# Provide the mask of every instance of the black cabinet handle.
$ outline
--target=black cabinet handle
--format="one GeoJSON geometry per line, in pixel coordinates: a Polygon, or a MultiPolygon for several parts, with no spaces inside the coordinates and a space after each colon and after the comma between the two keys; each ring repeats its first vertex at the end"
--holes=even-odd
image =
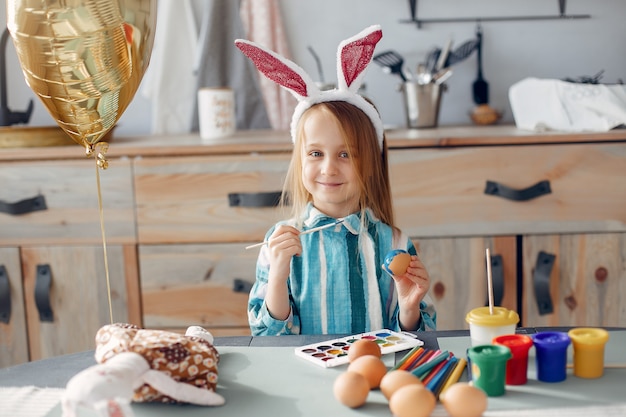
{"type": "MultiPolygon", "coordinates": [[[[501,306],[503,298],[504,292],[504,274],[503,263],[501,255],[491,255],[490,259],[492,275],[493,301],[495,306],[501,306]]],[[[487,293],[487,299],[485,303],[485,307],[489,305],[489,296],[487,293]]]]}
{"type": "Polygon", "coordinates": [[[273,207],[278,206],[282,193],[283,192],[276,192],[243,193],[232,193],[228,194],[229,204],[230,207],[273,207]]]}
{"type": "Polygon", "coordinates": [[[10,322],[11,310],[11,288],[6,269],[4,265],[0,265],[0,322],[7,324],[10,322]]]}
{"type": "Polygon", "coordinates": [[[244,293],[248,294],[251,290],[253,285],[251,282],[241,279],[237,278],[234,280],[233,287],[233,292],[240,293],[244,293]]]}
{"type": "Polygon", "coordinates": [[[542,315],[551,314],[553,311],[553,304],[550,292],[550,277],[555,259],[555,255],[540,251],[537,257],[536,265],[533,272],[533,281],[535,296],[537,303],[539,314],[542,315]]]}
{"type": "Polygon", "coordinates": [[[508,187],[497,182],[487,180],[484,192],[486,194],[500,197],[514,201],[525,201],[533,199],[543,195],[552,193],[550,183],[548,180],[541,181],[527,188],[518,190],[508,187]]]}
{"type": "Polygon", "coordinates": [[[42,194],[37,196],[12,203],[10,203],[0,200],[0,212],[12,215],[20,215],[47,209],[45,198],[42,194]]]}
{"type": "Polygon", "coordinates": [[[34,292],[36,306],[39,313],[40,321],[43,322],[54,322],[54,317],[50,301],[50,289],[52,281],[52,272],[50,266],[47,264],[41,264],[37,266],[37,270],[35,288],[35,294],[34,292]]]}

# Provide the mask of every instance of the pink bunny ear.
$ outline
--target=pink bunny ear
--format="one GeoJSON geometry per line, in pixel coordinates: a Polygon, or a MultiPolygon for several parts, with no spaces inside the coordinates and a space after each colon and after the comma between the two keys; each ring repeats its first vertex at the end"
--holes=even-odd
{"type": "Polygon", "coordinates": [[[252,42],[246,40],[238,39],[235,44],[255,65],[257,69],[270,79],[288,90],[299,100],[309,97],[315,87],[314,82],[302,68],[285,58],[252,42]]]}
{"type": "Polygon", "coordinates": [[[338,76],[338,85],[339,89],[347,89],[356,92],[360,86],[366,69],[371,61],[376,46],[382,37],[382,31],[379,25],[374,25],[367,28],[356,35],[343,41],[338,48],[338,60],[337,64],[338,76]]]}
{"type": "Polygon", "coordinates": [[[296,139],[298,122],[306,110],[316,104],[324,102],[339,101],[347,102],[362,110],[370,119],[376,131],[381,151],[384,144],[384,131],[382,121],[378,112],[370,102],[358,94],[367,67],[370,63],[376,46],[382,37],[382,31],[379,25],[374,25],[367,28],[356,35],[340,43],[337,54],[337,71],[338,79],[337,88],[329,90],[320,90],[311,77],[300,67],[291,61],[255,43],[241,39],[236,39],[235,44],[255,65],[257,69],[267,77],[292,93],[298,101],[293,113],[290,128],[292,140],[295,144],[296,139]]]}

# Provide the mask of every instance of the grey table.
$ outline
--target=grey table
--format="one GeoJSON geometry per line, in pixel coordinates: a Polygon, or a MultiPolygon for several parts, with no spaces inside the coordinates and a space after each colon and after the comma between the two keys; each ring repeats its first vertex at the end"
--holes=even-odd
{"type": "MultiPolygon", "coordinates": [[[[212,417],[249,415],[262,416],[317,416],[323,415],[342,416],[390,416],[388,403],[380,391],[372,390],[364,407],[350,410],[333,399],[332,388],[334,379],[345,370],[345,365],[332,368],[323,368],[297,357],[293,348],[330,339],[338,336],[281,336],[277,337],[239,337],[217,338],[216,345],[220,353],[218,392],[227,400],[224,406],[211,408],[188,405],[132,404],[135,417],[162,417],[174,415],[182,417],[212,417]]],[[[529,360],[529,382],[522,386],[507,386],[506,395],[489,399],[489,405],[484,417],[499,416],[519,417],[568,416],[623,416],[626,412],[626,369],[606,369],[603,377],[591,381],[574,377],[570,371],[565,382],[551,384],[537,381],[534,363],[534,353],[532,348],[529,360]]],[[[0,370],[0,386],[23,387],[35,385],[42,387],[64,387],[69,379],[79,371],[95,364],[93,350],[29,363],[0,370]]],[[[463,356],[470,343],[468,331],[417,333],[418,337],[424,341],[426,347],[451,351],[458,356],[463,356]]],[[[608,329],[611,335],[606,348],[605,364],[626,363],[626,329],[608,329]]],[[[569,330],[565,328],[524,328],[517,331],[527,334],[548,330],[569,330]]],[[[386,362],[390,367],[407,352],[399,352],[394,355],[386,355],[386,362]]],[[[431,417],[447,417],[446,411],[439,404],[431,417]]],[[[45,417],[60,417],[62,412],[58,404],[45,417]]],[[[79,417],[93,417],[92,413],[85,411],[79,417]]]]}

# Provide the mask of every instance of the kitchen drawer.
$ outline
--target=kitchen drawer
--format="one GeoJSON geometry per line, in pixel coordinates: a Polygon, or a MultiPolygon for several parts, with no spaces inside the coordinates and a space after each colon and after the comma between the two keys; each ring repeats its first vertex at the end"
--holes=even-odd
{"type": "Polygon", "coordinates": [[[139,245],[139,256],[144,327],[149,328],[185,329],[191,325],[201,325],[216,334],[229,330],[229,334],[250,334],[247,318],[247,306],[249,287],[255,280],[255,267],[259,250],[244,250],[247,243],[213,244],[139,245]]]}
{"type": "Polygon", "coordinates": [[[277,221],[284,217],[280,210],[273,206],[260,207],[246,206],[244,200],[272,193],[279,194],[282,189],[288,165],[290,153],[278,154],[263,154],[227,156],[177,157],[136,159],[135,164],[135,190],[136,194],[138,238],[140,243],[194,243],[245,242],[262,240],[268,229],[277,221]],[[234,195],[242,198],[239,206],[231,204],[234,195]]]}
{"type": "MultiPolygon", "coordinates": [[[[34,162],[3,162],[0,166],[0,201],[10,205],[38,197],[38,208],[46,208],[23,214],[10,214],[0,211],[0,245],[49,244],[67,244],[102,243],[95,166],[94,160],[81,160],[40,161],[34,162]]],[[[128,159],[110,160],[110,167],[106,170],[100,170],[101,185],[104,213],[106,238],[108,243],[132,243],[135,239],[132,181],[130,163],[128,159]]]]}
{"type": "Polygon", "coordinates": [[[107,245],[110,276],[107,284],[101,244],[95,245],[25,247],[20,250],[23,275],[23,290],[27,325],[30,360],[35,360],[93,349],[95,334],[101,326],[114,322],[136,323],[138,304],[132,297],[136,297],[136,291],[131,291],[137,281],[136,249],[131,245],[107,245]],[[111,292],[111,310],[109,306],[108,288],[111,292]]]}
{"type": "Polygon", "coordinates": [[[467,329],[469,325],[465,319],[467,312],[488,303],[485,255],[485,247],[491,247],[491,256],[498,259],[493,269],[494,304],[518,311],[517,297],[518,291],[516,280],[516,236],[500,236],[495,238],[479,237],[441,238],[427,238],[413,239],[417,250],[428,271],[431,281],[431,285],[429,294],[437,312],[437,330],[467,329]]]}
{"type": "Polygon", "coordinates": [[[553,326],[623,326],[626,321],[626,265],[624,258],[626,251],[626,233],[535,235],[523,237],[523,280],[524,292],[522,312],[523,325],[540,327],[553,326]],[[550,263],[549,257],[553,257],[550,263]]]}
{"type": "Polygon", "coordinates": [[[565,145],[466,147],[439,149],[416,149],[394,150],[390,152],[390,166],[392,189],[397,224],[410,236],[425,237],[498,235],[626,231],[626,146],[622,144],[577,144],[565,145]],[[543,181],[549,182],[551,192],[525,201],[516,201],[485,193],[488,180],[520,191],[543,181]]]}

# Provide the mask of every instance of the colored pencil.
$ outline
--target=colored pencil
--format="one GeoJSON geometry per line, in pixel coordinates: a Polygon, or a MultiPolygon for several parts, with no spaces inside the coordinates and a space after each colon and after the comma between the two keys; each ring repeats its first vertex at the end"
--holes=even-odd
{"type": "Polygon", "coordinates": [[[442,391],[445,385],[456,368],[458,364],[459,358],[455,357],[455,360],[453,365],[449,366],[446,370],[445,375],[443,375],[434,387],[433,393],[435,394],[436,399],[439,399],[440,394],[442,391]]]}
{"type": "Polygon", "coordinates": [[[439,363],[428,372],[420,377],[420,380],[421,378],[423,384],[426,385],[440,372],[440,370],[444,368],[450,359],[452,355],[450,353],[444,360],[439,363]]]}
{"type": "Polygon", "coordinates": [[[427,389],[429,389],[437,397],[439,392],[455,368],[459,360],[455,356],[451,356],[445,363],[445,365],[438,374],[429,381],[426,385],[427,389]]]}
{"type": "Polygon", "coordinates": [[[415,369],[419,366],[427,362],[432,358],[437,355],[440,351],[438,350],[427,350],[424,352],[415,359],[412,363],[407,366],[407,370],[409,371],[413,371],[415,369]]]}
{"type": "Polygon", "coordinates": [[[450,375],[447,379],[440,391],[440,396],[448,388],[455,383],[459,381],[462,374],[467,364],[466,358],[459,358],[457,363],[454,369],[450,375]]]}
{"type": "Polygon", "coordinates": [[[405,369],[405,366],[409,364],[410,362],[422,352],[425,350],[422,346],[416,346],[407,353],[391,370],[405,369]]]}
{"type": "Polygon", "coordinates": [[[432,350],[425,350],[415,357],[411,362],[406,364],[404,368],[404,369],[408,371],[412,371],[416,367],[425,362],[432,356],[436,353],[432,350]]]}
{"type": "Polygon", "coordinates": [[[447,358],[449,355],[448,351],[443,351],[437,355],[430,360],[411,371],[416,376],[420,377],[433,368],[438,364],[447,358]]]}

